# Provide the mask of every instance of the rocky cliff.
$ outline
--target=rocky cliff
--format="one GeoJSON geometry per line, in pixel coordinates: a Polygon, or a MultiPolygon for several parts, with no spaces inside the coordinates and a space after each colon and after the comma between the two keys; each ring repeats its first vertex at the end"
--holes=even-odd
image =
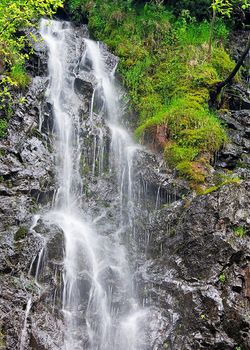
{"type": "MultiPolygon", "coordinates": [[[[188,187],[187,183],[176,178],[174,173],[165,167],[160,157],[144,149],[139,151],[134,162],[135,174],[135,183],[143,189],[138,195],[138,206],[136,210],[136,234],[133,254],[137,256],[135,279],[141,301],[152,310],[149,322],[148,349],[194,350],[198,349],[245,350],[250,349],[250,317],[249,309],[250,287],[250,201],[249,197],[250,179],[249,161],[250,135],[250,110],[249,93],[244,86],[231,87],[227,94],[230,110],[221,115],[227,126],[231,142],[218,154],[216,161],[218,174],[227,169],[236,173],[240,178],[240,183],[223,186],[203,195],[196,195],[188,187]]],[[[16,109],[10,124],[7,137],[0,142],[0,194],[1,198],[0,223],[0,350],[22,349],[51,350],[61,349],[63,334],[63,316],[61,312],[63,236],[58,228],[41,220],[39,216],[52,203],[55,187],[54,163],[52,143],[53,133],[53,115],[44,95],[48,83],[46,68],[47,53],[44,45],[37,45],[35,54],[29,65],[33,80],[25,96],[26,102],[16,109]],[[41,260],[46,261],[46,266],[41,266],[41,260]]],[[[86,179],[87,207],[107,206],[110,223],[118,210],[115,205],[117,198],[112,186],[112,179],[105,178],[98,182],[90,183],[86,167],[83,171],[86,179]]],[[[92,157],[91,145],[95,136],[88,132],[88,118],[91,106],[91,98],[94,82],[87,76],[76,76],[75,88],[82,97],[82,135],[85,139],[85,158],[92,157]]],[[[86,30],[75,28],[75,35],[79,37],[86,35],[86,30]]],[[[106,129],[107,147],[108,152],[109,137],[106,129]]],[[[102,124],[102,120],[97,117],[96,123],[102,124]]]]}

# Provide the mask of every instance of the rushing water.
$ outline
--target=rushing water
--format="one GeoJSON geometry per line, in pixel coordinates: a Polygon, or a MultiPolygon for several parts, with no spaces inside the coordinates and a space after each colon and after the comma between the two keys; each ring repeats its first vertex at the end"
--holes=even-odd
{"type": "Polygon", "coordinates": [[[27,333],[27,321],[32,304],[32,299],[30,298],[27,303],[25,313],[25,317],[23,327],[21,334],[20,346],[20,350],[24,350],[25,349],[27,333]]]}
{"type": "Polygon", "coordinates": [[[142,350],[146,349],[145,328],[147,313],[139,304],[133,280],[133,263],[131,263],[130,247],[131,235],[134,235],[134,209],[133,158],[138,146],[134,144],[129,134],[121,125],[123,110],[121,102],[121,91],[115,80],[115,72],[116,64],[110,68],[107,62],[106,52],[100,44],[91,40],[75,37],[74,32],[69,23],[42,20],[40,32],[49,50],[49,84],[46,97],[52,106],[55,128],[54,147],[56,162],[57,183],[58,187],[52,209],[45,218],[63,230],[65,242],[62,307],[65,327],[64,338],[64,350],[142,350]],[[118,201],[118,210],[113,225],[109,226],[108,233],[97,222],[102,219],[107,227],[106,211],[102,210],[100,216],[94,219],[94,212],[84,210],[86,200],[83,189],[83,180],[80,174],[82,153],[82,148],[86,147],[82,136],[80,111],[82,103],[74,88],[75,77],[82,72],[88,72],[95,80],[89,113],[89,121],[92,129],[95,129],[95,136],[91,145],[92,153],[92,163],[89,170],[93,179],[102,178],[104,172],[114,178],[118,201]],[[107,143],[102,126],[96,124],[94,120],[97,112],[93,109],[98,105],[96,109],[105,121],[105,126],[110,132],[107,155],[107,143]],[[105,161],[108,165],[105,170],[105,161]]]}

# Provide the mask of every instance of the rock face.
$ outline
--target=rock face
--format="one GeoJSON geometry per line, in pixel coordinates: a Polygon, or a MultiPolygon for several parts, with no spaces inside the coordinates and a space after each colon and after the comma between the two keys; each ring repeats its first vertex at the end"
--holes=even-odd
{"type": "Polygon", "coordinates": [[[250,349],[249,289],[250,248],[249,225],[249,180],[238,186],[226,186],[215,192],[205,196],[200,196],[190,200],[174,202],[169,206],[158,211],[148,228],[150,233],[150,240],[147,246],[148,256],[148,265],[142,267],[142,280],[146,281],[147,298],[154,300],[153,304],[157,305],[152,323],[156,322],[160,330],[152,345],[153,349],[234,349],[238,346],[242,349],[250,349]]]}
{"type": "MultiPolygon", "coordinates": [[[[231,111],[221,116],[228,127],[230,142],[218,155],[216,162],[217,169],[234,170],[243,179],[240,184],[225,186],[214,192],[201,196],[193,195],[185,181],[176,178],[175,174],[165,167],[160,158],[144,149],[138,150],[134,163],[135,186],[142,189],[138,194],[138,205],[134,207],[136,218],[136,235],[134,246],[138,271],[133,277],[138,285],[138,293],[142,302],[151,309],[149,323],[149,350],[194,350],[199,349],[250,350],[250,320],[249,316],[250,290],[250,183],[249,156],[250,138],[249,109],[250,105],[248,93],[241,86],[236,86],[239,98],[228,98],[231,111]]],[[[36,53],[29,62],[28,67],[33,77],[32,83],[25,97],[27,102],[17,108],[10,123],[8,137],[0,141],[0,350],[60,350],[63,345],[63,316],[61,311],[64,240],[62,231],[39,217],[38,213],[46,212],[51,202],[56,189],[52,143],[53,131],[53,120],[50,104],[43,99],[47,84],[47,57],[46,48],[36,43],[36,53]]],[[[89,117],[92,94],[96,83],[94,77],[87,71],[80,75],[76,71],[74,90],[82,100],[81,117],[82,156],[85,161],[82,165],[83,187],[86,198],[84,210],[100,215],[100,208],[106,207],[106,226],[99,219],[104,234],[108,234],[109,226],[114,224],[114,217],[119,212],[117,193],[113,183],[113,176],[108,173],[108,156],[110,137],[108,128],[103,126],[103,120],[98,115],[98,102],[93,108],[93,120],[96,127],[90,124],[89,117]],[[94,151],[89,145],[99,141],[100,126],[104,141],[104,174],[101,180],[89,181],[95,175],[91,169],[94,151]]],[[[106,53],[111,71],[116,64],[115,56],[106,53]]],[[[86,29],[76,29],[76,36],[86,36],[86,29]]]]}
{"type": "MultiPolygon", "coordinates": [[[[151,345],[152,349],[202,349],[245,350],[250,349],[249,285],[250,257],[250,221],[249,217],[250,209],[249,195],[250,175],[249,164],[250,141],[249,137],[250,107],[249,92],[245,86],[235,85],[225,90],[224,103],[231,109],[226,113],[220,115],[226,125],[229,137],[229,141],[218,154],[215,161],[215,169],[220,173],[222,169],[230,174],[235,173],[241,178],[241,184],[224,186],[218,190],[202,196],[193,196],[189,193],[166,205],[162,204],[151,217],[151,222],[145,230],[148,234],[148,240],[144,247],[148,255],[148,262],[141,265],[141,281],[147,282],[144,286],[147,301],[150,305],[154,305],[154,311],[150,325],[153,336],[151,345]]],[[[244,45],[237,42],[235,51],[239,55],[244,45]]],[[[244,35],[241,40],[247,39],[244,35]]]]}
{"type": "MultiPolygon", "coordinates": [[[[47,212],[53,200],[56,190],[53,144],[53,131],[54,125],[51,105],[46,99],[45,93],[49,82],[47,76],[47,49],[41,40],[33,44],[35,51],[26,66],[32,77],[32,82],[24,97],[25,102],[17,107],[9,125],[7,137],[0,141],[0,199],[1,203],[0,218],[0,342],[0,349],[13,350],[13,349],[58,350],[63,347],[62,282],[63,259],[64,253],[64,239],[63,232],[40,215],[47,212]]],[[[93,88],[90,82],[79,77],[75,84],[82,100],[82,117],[89,115],[89,109],[93,88]]],[[[81,38],[86,37],[86,28],[75,29],[75,35],[81,38]]],[[[34,33],[38,39],[40,33],[34,33]]]]}
{"type": "MultiPolygon", "coordinates": [[[[30,86],[25,95],[25,102],[17,107],[10,122],[7,137],[0,141],[0,199],[1,203],[0,218],[0,349],[26,349],[25,329],[22,331],[26,321],[28,330],[33,323],[30,349],[45,349],[43,343],[50,344],[49,348],[54,350],[53,339],[54,335],[60,327],[60,323],[40,301],[42,297],[39,293],[32,271],[35,261],[33,261],[38,255],[43,245],[44,236],[38,220],[34,214],[51,200],[54,190],[53,156],[51,152],[51,131],[53,126],[48,123],[49,107],[43,103],[45,91],[48,83],[45,72],[37,69],[42,65],[46,67],[46,51],[41,49],[35,57],[37,65],[30,64],[30,72],[34,77],[30,86]],[[29,301],[30,299],[33,312],[32,320],[26,312],[29,301]],[[44,108],[44,120],[40,119],[44,108]],[[44,323],[44,318],[49,321],[44,323]]],[[[50,228],[52,234],[48,239],[52,241],[59,232],[50,228]]],[[[55,265],[54,257],[51,259],[55,265]]]]}

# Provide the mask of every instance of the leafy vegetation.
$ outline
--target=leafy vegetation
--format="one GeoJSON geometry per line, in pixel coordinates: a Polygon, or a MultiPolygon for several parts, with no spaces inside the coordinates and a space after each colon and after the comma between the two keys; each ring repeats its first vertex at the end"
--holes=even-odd
{"type": "Polygon", "coordinates": [[[225,283],[226,279],[225,273],[223,271],[219,276],[219,280],[223,285],[225,283]]]}
{"type": "Polygon", "coordinates": [[[215,184],[213,186],[205,188],[199,187],[196,188],[198,194],[201,195],[205,195],[213,192],[218,190],[219,189],[223,186],[228,185],[236,185],[236,186],[240,185],[242,181],[241,180],[240,178],[236,176],[224,175],[223,176],[219,175],[219,176],[217,175],[214,179],[215,184]]]}
{"type": "Polygon", "coordinates": [[[14,238],[15,241],[17,241],[21,240],[25,238],[28,232],[28,229],[25,227],[21,226],[16,232],[14,238]]]}
{"type": "Polygon", "coordinates": [[[244,226],[237,226],[239,227],[235,227],[234,230],[234,234],[238,237],[243,238],[245,236],[246,232],[246,230],[244,226]]]}
{"type": "Polygon", "coordinates": [[[0,74],[2,74],[0,77],[0,110],[4,109],[5,119],[0,119],[0,138],[5,135],[8,123],[7,120],[10,113],[11,105],[14,101],[11,92],[14,89],[21,89],[26,87],[29,82],[29,78],[25,70],[25,62],[29,56],[28,51],[29,41],[24,31],[24,28],[35,26],[38,19],[42,16],[52,16],[56,9],[64,4],[62,0],[45,0],[41,1],[37,0],[21,0],[17,1],[13,0],[1,0],[0,5],[0,74]]]}
{"type": "Polygon", "coordinates": [[[212,0],[211,6],[212,12],[213,13],[210,28],[209,48],[208,49],[209,59],[211,59],[212,49],[212,41],[214,33],[214,27],[217,14],[220,14],[224,16],[230,17],[235,7],[242,8],[240,9],[245,10],[250,7],[250,4],[248,0],[212,0]]]}
{"type": "MultiPolygon", "coordinates": [[[[216,17],[214,21],[214,32],[212,44],[213,55],[209,55],[209,41],[211,37],[211,23],[206,20],[198,21],[184,6],[176,18],[170,7],[152,2],[136,5],[130,1],[111,0],[107,2],[83,0],[70,0],[69,5],[70,9],[77,18],[81,12],[88,16],[90,29],[96,38],[107,43],[120,58],[118,69],[127,88],[134,106],[139,115],[139,120],[135,134],[139,139],[155,148],[163,150],[167,163],[171,166],[176,168],[180,175],[196,183],[204,182],[211,168],[210,163],[214,152],[220,149],[227,140],[226,132],[216,114],[211,112],[208,107],[209,89],[228,75],[235,65],[224,48],[228,35],[228,29],[222,19],[216,17]]],[[[208,6],[207,11],[211,11],[210,6],[212,2],[202,1],[203,6],[208,6]]],[[[217,8],[221,5],[219,13],[223,12],[221,4],[216,4],[217,8]]]]}
{"type": "MultiPolygon", "coordinates": [[[[208,107],[209,91],[211,87],[225,78],[235,66],[224,48],[228,38],[228,29],[221,17],[215,16],[212,28],[209,17],[213,11],[220,15],[229,15],[235,7],[247,8],[247,0],[198,0],[195,7],[187,0],[156,1],[108,0],[66,0],[66,5],[76,21],[87,17],[90,30],[97,39],[105,42],[120,58],[118,70],[129,92],[130,98],[139,117],[135,134],[142,142],[150,144],[152,148],[162,149],[167,163],[178,171],[180,175],[196,183],[203,183],[210,172],[213,155],[227,140],[226,132],[216,114],[211,112],[208,107]]],[[[0,68],[6,72],[1,81],[0,108],[11,98],[10,89],[23,88],[28,85],[29,79],[24,68],[24,63],[28,56],[25,49],[28,40],[22,31],[22,27],[33,26],[39,16],[46,15],[51,16],[58,6],[62,6],[62,0],[26,1],[3,0],[0,6],[0,68]]],[[[0,124],[0,136],[4,136],[6,123],[0,124]]]]}

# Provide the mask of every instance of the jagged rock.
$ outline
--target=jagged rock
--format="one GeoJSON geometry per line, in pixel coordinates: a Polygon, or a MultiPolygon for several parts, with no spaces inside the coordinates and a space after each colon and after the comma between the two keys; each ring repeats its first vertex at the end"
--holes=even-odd
{"type": "Polygon", "coordinates": [[[219,167],[231,169],[235,169],[243,166],[248,165],[248,154],[250,150],[250,136],[249,132],[250,118],[250,110],[240,110],[238,111],[231,111],[225,114],[221,115],[222,120],[227,124],[229,139],[229,141],[218,154],[215,165],[219,167]]]}
{"type": "Polygon", "coordinates": [[[90,101],[93,93],[93,87],[95,83],[95,81],[90,77],[89,79],[89,74],[85,73],[84,72],[84,77],[82,74],[78,76],[75,80],[75,83],[74,88],[76,93],[78,94],[81,99],[84,94],[85,100],[90,101]]]}
{"type": "MultiPolygon", "coordinates": [[[[236,186],[223,187],[217,191],[204,196],[194,196],[185,180],[176,179],[175,172],[170,171],[156,154],[140,148],[134,158],[134,186],[143,190],[137,194],[140,203],[132,209],[136,217],[134,237],[128,237],[125,231],[123,241],[132,240],[130,256],[137,256],[136,263],[139,267],[134,279],[141,301],[150,308],[149,323],[149,348],[155,350],[170,349],[200,350],[233,350],[237,345],[243,350],[248,350],[250,346],[248,305],[250,296],[250,246],[249,195],[250,185],[247,180],[236,186]],[[238,227],[243,227],[243,237],[237,236],[238,227]]],[[[45,77],[47,69],[47,53],[43,41],[35,45],[36,54],[26,66],[35,77],[26,95],[27,102],[17,108],[11,121],[7,138],[0,142],[1,155],[0,162],[0,200],[0,342],[3,337],[5,350],[19,349],[28,301],[31,297],[31,308],[27,318],[27,337],[24,350],[60,350],[63,346],[62,284],[64,245],[63,231],[43,218],[34,217],[34,212],[49,204],[55,192],[53,161],[50,139],[54,128],[50,102],[44,102],[43,96],[49,82],[45,77]]],[[[102,235],[111,235],[110,229],[121,212],[115,184],[115,174],[110,174],[107,159],[103,160],[102,179],[96,177],[95,169],[100,165],[93,162],[93,154],[101,145],[107,158],[110,145],[110,133],[102,115],[97,115],[96,111],[102,110],[101,100],[94,106],[91,124],[88,117],[91,105],[91,98],[96,83],[88,71],[78,74],[80,64],[78,58],[74,56],[78,66],[71,68],[71,73],[76,77],[74,87],[82,102],[80,114],[82,157],[81,172],[83,176],[84,211],[95,223],[102,235]],[[104,144],[98,144],[100,137],[104,144]],[[96,149],[90,146],[95,143],[96,149]]],[[[250,166],[249,151],[250,120],[248,109],[225,114],[222,118],[228,126],[231,142],[218,154],[217,167],[236,169],[241,161],[250,166]]],[[[124,302],[124,295],[115,289],[117,277],[111,269],[106,269],[103,275],[106,283],[113,284],[112,308],[124,302]]],[[[82,272],[77,281],[86,300],[90,289],[90,282],[86,273],[82,272]]],[[[105,60],[111,72],[117,64],[117,58],[105,50],[105,60]]],[[[74,35],[79,38],[86,35],[85,28],[75,28],[74,35]]],[[[87,302],[78,306],[79,315],[86,311],[87,302]]],[[[246,180],[249,175],[248,168],[238,170],[246,180]]],[[[231,102],[235,109],[242,105],[237,99],[231,102]]],[[[80,41],[79,53],[84,51],[84,41],[80,41]]],[[[244,109],[249,106],[244,94],[244,109]]],[[[73,47],[68,56],[76,54],[73,47]]],[[[79,338],[87,339],[83,331],[79,338]]],[[[82,348],[87,348],[89,344],[83,343],[82,348]]]]}
{"type": "MultiPolygon", "coordinates": [[[[42,247],[41,238],[32,230],[33,217],[39,206],[39,202],[47,203],[52,197],[54,192],[53,175],[53,156],[49,150],[50,140],[41,133],[42,124],[40,106],[42,105],[47,84],[47,78],[37,77],[32,80],[29,90],[25,93],[25,102],[17,106],[9,125],[7,138],[0,140],[0,174],[1,178],[0,185],[1,206],[0,215],[0,262],[1,266],[0,287],[0,327],[5,350],[11,350],[19,348],[21,340],[21,333],[24,323],[26,305],[31,296],[33,301],[39,299],[39,294],[34,279],[28,276],[33,258],[38,255],[42,247]]],[[[33,66],[33,74],[38,76],[38,67],[33,66]]],[[[45,61],[47,52],[43,52],[44,56],[45,61]]]]}
{"type": "Polygon", "coordinates": [[[164,333],[158,333],[158,345],[153,349],[163,349],[166,343],[172,349],[232,349],[239,345],[244,350],[249,349],[250,343],[249,330],[250,324],[247,310],[245,306],[248,302],[250,252],[249,221],[248,209],[250,204],[248,192],[250,188],[250,182],[245,182],[238,186],[228,186],[208,195],[195,198],[189,202],[181,201],[171,204],[168,208],[159,210],[149,229],[151,233],[150,240],[147,248],[149,260],[146,266],[142,266],[143,279],[149,281],[146,286],[147,296],[153,298],[158,308],[158,315],[164,324],[164,333]],[[244,227],[246,234],[241,239],[236,233],[236,227],[244,227]]]}
{"type": "Polygon", "coordinates": [[[226,89],[225,93],[224,102],[228,107],[231,111],[237,110],[235,111],[244,110],[249,110],[250,108],[250,103],[249,94],[244,87],[238,84],[237,85],[233,85],[229,88],[226,89]]]}

